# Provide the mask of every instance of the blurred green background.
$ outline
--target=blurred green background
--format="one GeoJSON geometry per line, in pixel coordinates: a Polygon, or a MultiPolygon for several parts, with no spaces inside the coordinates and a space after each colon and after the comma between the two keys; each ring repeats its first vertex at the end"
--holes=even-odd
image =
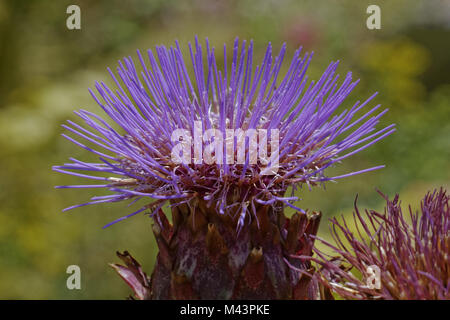
{"type": "MultiPolygon", "coordinates": [[[[53,185],[78,184],[82,179],[52,172],[50,166],[63,163],[71,156],[84,160],[94,158],[59,135],[64,131],[60,126],[66,119],[77,120],[71,111],[83,108],[102,113],[86,90],[97,80],[110,81],[106,71],[107,67],[115,68],[118,59],[129,55],[135,58],[136,49],[145,50],[159,44],[172,45],[177,38],[184,47],[197,35],[202,39],[206,37],[216,46],[232,42],[237,35],[242,39],[254,39],[259,58],[270,40],[276,50],[286,41],[290,57],[299,45],[316,53],[309,74],[316,79],[331,60],[342,60],[338,71],[343,74],[350,70],[362,81],[344,105],[367,98],[375,91],[381,92],[371,106],[380,103],[391,110],[382,120],[382,124],[396,123],[398,131],[375,146],[347,160],[329,173],[342,173],[386,163],[385,169],[326,184],[326,189],[303,190],[299,206],[322,211],[326,217],[350,213],[357,193],[360,208],[382,208],[383,202],[375,187],[391,197],[398,192],[404,202],[416,206],[427,190],[441,185],[449,186],[450,175],[450,3],[443,1],[346,1],[238,0],[219,1],[203,0],[190,1],[148,0],[52,1],[13,0],[0,2],[0,299],[120,299],[130,294],[129,289],[106,263],[117,262],[114,251],[127,249],[141,262],[147,272],[151,272],[156,253],[149,217],[140,215],[103,230],[101,226],[133,210],[120,203],[85,207],[62,214],[62,208],[82,202],[95,194],[88,190],[54,190],[53,185]],[[67,30],[66,25],[66,7],[75,3],[81,7],[81,30],[67,30]],[[66,267],[73,264],[81,267],[82,290],[66,289],[66,267]],[[366,26],[368,4],[378,4],[381,9],[382,30],[368,30],[366,26]]],[[[327,238],[327,224],[325,218],[319,234],[327,238]]]]}

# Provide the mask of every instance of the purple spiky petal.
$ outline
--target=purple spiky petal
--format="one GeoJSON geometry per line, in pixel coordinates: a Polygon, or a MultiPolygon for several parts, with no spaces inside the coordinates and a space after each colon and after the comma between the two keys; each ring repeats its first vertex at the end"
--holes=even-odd
{"type": "MultiPolygon", "coordinates": [[[[379,106],[372,108],[364,114],[358,115],[372,100],[376,94],[341,111],[337,112],[359,81],[353,81],[350,71],[341,82],[336,71],[339,62],[331,62],[318,81],[309,81],[306,72],[313,54],[301,55],[301,47],[296,51],[285,74],[281,75],[282,62],[286,52],[286,44],[274,57],[270,43],[259,66],[253,62],[253,43],[234,41],[231,59],[227,58],[226,46],[223,47],[224,67],[220,67],[216,61],[215,49],[206,39],[206,51],[196,38],[194,45],[189,44],[189,59],[185,59],[178,43],[173,47],[158,46],[155,50],[147,50],[147,58],[138,51],[139,69],[129,56],[120,61],[115,73],[108,69],[115,84],[112,88],[101,82],[96,82],[95,91],[90,92],[109,120],[82,109],[76,113],[84,122],[83,126],[70,121],[63,127],[77,138],[63,134],[65,138],[99,157],[98,163],[89,163],[72,158],[70,163],[53,167],[55,171],[104,182],[100,184],[59,186],[59,188],[107,188],[114,194],[101,198],[95,197],[90,201],[67,209],[90,204],[138,199],[148,199],[138,212],[148,209],[154,212],[162,202],[185,203],[195,198],[205,200],[222,214],[231,213],[239,215],[240,227],[254,215],[255,204],[286,205],[301,211],[293,202],[299,199],[293,195],[285,196],[288,187],[296,188],[303,184],[310,186],[378,169],[383,166],[377,166],[333,177],[325,176],[324,170],[370,146],[394,132],[394,125],[376,129],[379,119],[387,110],[379,112],[379,106]],[[170,153],[177,144],[170,139],[176,129],[184,129],[194,135],[196,121],[200,122],[202,132],[212,128],[218,130],[225,136],[228,129],[256,129],[279,130],[279,170],[275,173],[263,176],[261,163],[251,165],[248,155],[243,164],[230,164],[226,162],[216,164],[174,163],[170,153]]],[[[233,151],[237,152],[236,142],[233,151]]]]}

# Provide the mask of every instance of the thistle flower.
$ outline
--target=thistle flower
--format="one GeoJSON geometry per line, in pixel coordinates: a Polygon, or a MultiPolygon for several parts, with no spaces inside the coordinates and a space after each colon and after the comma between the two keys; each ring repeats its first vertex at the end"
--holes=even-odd
{"type": "Polygon", "coordinates": [[[216,63],[215,50],[206,39],[206,52],[196,38],[194,47],[188,44],[192,69],[190,74],[178,42],[168,49],[163,46],[148,51],[149,68],[138,50],[138,56],[142,69],[140,73],[130,57],[119,62],[116,75],[109,70],[117,88],[115,92],[102,82],[95,85],[98,95],[90,91],[95,100],[118,129],[94,113],[82,110],[75,113],[85,122],[86,128],[71,121],[64,128],[99,148],[94,149],[64,134],[70,141],[100,157],[98,163],[88,163],[72,158],[70,163],[53,168],[57,171],[100,181],[99,185],[73,185],[60,188],[107,188],[114,194],[92,198],[89,202],[70,207],[65,210],[90,204],[131,200],[144,202],[140,209],[115,221],[111,224],[147,210],[155,220],[154,229],[160,251],[150,287],[152,297],[166,298],[173,297],[227,298],[234,297],[294,297],[293,289],[299,282],[299,271],[292,268],[309,268],[309,263],[295,266],[298,261],[287,267],[286,252],[310,251],[309,236],[317,231],[318,214],[309,214],[295,205],[295,191],[303,185],[311,186],[381,168],[379,166],[332,177],[325,176],[324,170],[381,140],[395,130],[392,125],[376,131],[380,117],[388,110],[379,112],[379,104],[358,117],[358,112],[367,106],[376,94],[335,115],[337,109],[357,84],[349,72],[340,85],[336,71],[339,62],[331,62],[318,81],[309,82],[306,74],[312,55],[301,56],[301,48],[297,50],[284,77],[278,80],[286,48],[285,44],[274,58],[270,43],[261,64],[255,67],[253,61],[253,43],[235,41],[231,60],[223,46],[224,69],[216,63]],[[249,263],[262,270],[255,272],[263,278],[255,282],[251,293],[239,276],[249,263]],[[300,215],[292,220],[284,217],[283,210],[286,206],[294,208],[300,215]],[[171,207],[173,226],[168,223],[161,209],[166,203],[171,207]],[[262,268],[255,266],[263,260],[262,268]],[[291,186],[292,194],[286,194],[291,186]]]}
{"type": "Polygon", "coordinates": [[[356,232],[352,232],[344,218],[341,223],[335,218],[331,220],[333,235],[336,245],[323,241],[340,256],[329,259],[322,252],[316,250],[321,258],[317,260],[322,266],[322,281],[335,292],[344,298],[353,299],[450,299],[450,214],[449,197],[442,187],[439,191],[429,192],[421,202],[421,213],[413,211],[409,205],[409,216],[403,214],[398,195],[391,202],[386,196],[386,206],[383,214],[372,210],[366,211],[365,217],[361,214],[355,204],[354,222],[356,227],[356,232]],[[353,267],[357,272],[349,272],[353,267]]]}

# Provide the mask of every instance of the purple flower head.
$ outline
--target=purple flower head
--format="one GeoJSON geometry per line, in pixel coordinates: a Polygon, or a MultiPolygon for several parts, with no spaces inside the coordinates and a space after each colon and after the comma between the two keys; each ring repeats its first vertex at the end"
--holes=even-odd
{"type": "Polygon", "coordinates": [[[370,146],[395,131],[393,124],[378,131],[375,127],[386,110],[379,112],[379,104],[360,116],[356,115],[374,98],[376,93],[362,103],[358,102],[340,113],[335,112],[357,84],[349,72],[341,82],[336,72],[338,62],[331,62],[318,81],[308,81],[306,74],[312,55],[301,56],[301,47],[296,51],[285,75],[281,78],[280,71],[287,47],[283,45],[278,55],[274,56],[270,43],[260,64],[256,65],[253,60],[253,43],[235,41],[230,59],[223,45],[223,69],[216,62],[215,50],[206,39],[206,51],[196,39],[194,47],[189,44],[190,62],[185,59],[178,43],[168,49],[164,45],[148,51],[145,58],[138,50],[139,69],[129,57],[119,62],[116,74],[109,70],[117,88],[111,89],[102,82],[96,84],[97,94],[90,91],[95,100],[110,119],[106,121],[96,114],[83,110],[75,112],[84,122],[83,126],[70,121],[64,127],[77,137],[62,136],[98,156],[99,163],[88,163],[72,158],[71,163],[53,167],[56,171],[94,180],[100,180],[101,184],[61,186],[60,188],[108,188],[113,194],[107,196],[93,197],[90,202],[76,205],[65,210],[89,204],[136,199],[146,199],[141,209],[120,219],[124,219],[148,209],[153,213],[169,202],[174,206],[182,203],[195,204],[200,202],[222,214],[229,214],[239,221],[239,226],[254,218],[258,206],[265,205],[282,205],[303,211],[294,205],[296,188],[304,184],[310,186],[381,168],[380,166],[331,177],[324,176],[325,169],[370,146]],[[96,149],[89,148],[84,141],[96,144],[96,149]],[[291,196],[284,195],[289,187],[293,187],[291,196]],[[258,141],[255,148],[251,141],[258,141]]]}
{"type": "Polygon", "coordinates": [[[349,225],[343,218],[341,223],[334,217],[331,221],[332,232],[336,245],[321,240],[340,256],[330,258],[322,252],[316,249],[319,259],[313,259],[322,266],[322,282],[336,293],[345,298],[354,299],[423,299],[427,300],[436,299],[450,299],[450,279],[449,275],[450,265],[450,198],[442,188],[425,196],[421,203],[421,213],[414,213],[410,206],[408,215],[403,214],[398,195],[391,202],[386,196],[386,206],[383,214],[375,211],[366,211],[365,217],[361,214],[355,204],[354,222],[355,228],[354,233],[349,225]]]}

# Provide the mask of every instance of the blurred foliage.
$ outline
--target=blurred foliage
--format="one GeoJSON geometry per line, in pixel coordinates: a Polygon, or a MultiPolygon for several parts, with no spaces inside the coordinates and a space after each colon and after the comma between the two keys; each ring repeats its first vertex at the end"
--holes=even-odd
{"type": "MultiPolygon", "coordinates": [[[[51,166],[65,162],[70,155],[85,160],[95,158],[60,137],[62,123],[67,119],[76,119],[71,111],[82,107],[101,114],[86,90],[97,80],[110,81],[105,67],[115,68],[117,60],[124,56],[133,56],[136,49],[144,50],[159,44],[171,45],[178,38],[184,47],[196,34],[201,38],[207,37],[217,46],[231,42],[236,37],[255,40],[256,56],[261,57],[267,42],[271,41],[275,48],[287,41],[290,57],[298,45],[316,53],[309,74],[315,79],[331,60],[341,60],[340,74],[351,71],[362,80],[345,105],[367,98],[376,90],[380,93],[372,105],[380,103],[391,110],[382,120],[382,124],[397,123],[398,132],[327,173],[340,173],[386,163],[386,169],[326,184],[323,188],[300,190],[303,207],[322,211],[327,216],[351,213],[356,193],[360,208],[381,209],[384,204],[375,187],[391,197],[398,192],[405,203],[417,204],[428,189],[441,185],[448,186],[450,179],[450,22],[450,5],[442,1],[375,1],[380,5],[382,14],[382,30],[366,29],[366,7],[374,1],[356,1],[234,0],[195,0],[191,1],[159,0],[100,1],[0,0],[0,298],[27,298],[71,299],[120,298],[129,295],[129,290],[108,266],[107,262],[117,261],[114,251],[128,249],[150,273],[156,254],[149,218],[142,215],[103,230],[101,226],[133,210],[120,203],[86,207],[67,213],[60,213],[63,208],[90,198],[92,190],[54,190],[53,185],[74,184],[78,179],[51,172],[51,166]],[[69,291],[66,287],[66,267],[72,264],[80,265],[82,272],[82,290],[69,291]],[[66,9],[71,3],[81,6],[81,30],[71,31],[65,27],[66,9]]],[[[327,237],[327,224],[324,218],[320,235],[327,237]]]]}

